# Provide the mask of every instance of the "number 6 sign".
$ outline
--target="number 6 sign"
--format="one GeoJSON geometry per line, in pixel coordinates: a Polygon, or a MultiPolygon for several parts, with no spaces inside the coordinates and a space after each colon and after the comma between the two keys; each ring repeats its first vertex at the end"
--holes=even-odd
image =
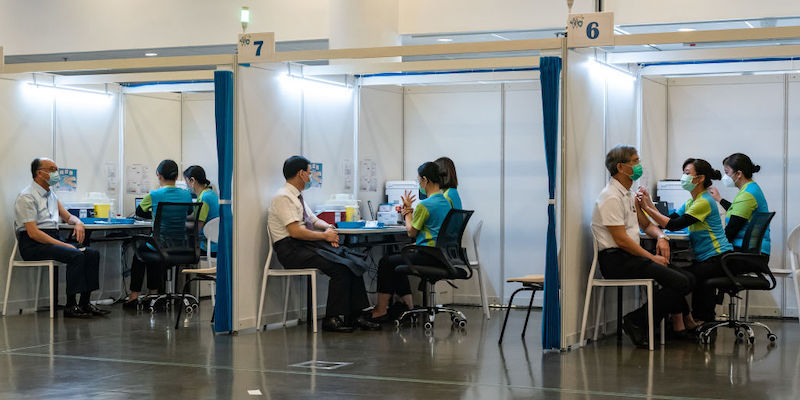
{"type": "Polygon", "coordinates": [[[250,33],[246,34],[240,34],[238,37],[237,50],[238,48],[238,61],[241,63],[249,63],[270,62],[274,62],[274,50],[275,46],[274,41],[274,33],[250,33]]]}
{"type": "Polygon", "coordinates": [[[613,12],[603,12],[601,13],[575,14],[570,14],[568,18],[567,27],[568,47],[614,46],[613,23],[613,12]]]}

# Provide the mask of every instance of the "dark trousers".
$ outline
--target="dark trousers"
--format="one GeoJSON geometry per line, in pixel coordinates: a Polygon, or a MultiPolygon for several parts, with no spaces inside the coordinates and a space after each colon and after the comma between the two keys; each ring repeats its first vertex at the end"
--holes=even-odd
{"type": "MultiPolygon", "coordinates": [[[[75,248],[69,248],[57,245],[39,243],[29,237],[27,232],[21,232],[19,239],[19,250],[23,259],[29,261],[48,260],[52,259],[66,264],[66,292],[68,297],[80,293],[87,294],[99,288],[99,253],[95,250],[87,247],[82,251],[75,248]]],[[[43,232],[60,241],[57,230],[44,230],[43,232]]],[[[81,302],[88,302],[88,295],[85,300],[81,298],[81,302]]]]}
{"type": "MultiPolygon", "coordinates": [[[[411,294],[409,282],[407,275],[395,271],[396,266],[408,264],[402,254],[394,254],[382,257],[379,262],[377,281],[377,292],[387,294],[396,294],[400,296],[411,294]]],[[[420,265],[438,265],[439,261],[431,258],[423,254],[415,253],[410,260],[413,264],[420,265]]]]}
{"type": "Polygon", "coordinates": [[[726,276],[721,266],[721,255],[702,261],[698,261],[688,268],[692,274],[696,277],[696,283],[692,295],[693,317],[698,320],[707,321],[713,321],[715,317],[716,298],[715,289],[706,286],[706,281],[711,278],[726,276]]]}
{"type": "MultiPolygon", "coordinates": [[[[148,289],[163,293],[165,292],[165,267],[160,263],[149,263],[141,260],[134,255],[131,270],[130,290],[136,292],[141,292],[145,274],[147,275],[147,285],[148,289]]],[[[153,251],[143,245],[139,247],[139,251],[153,251]]]]}
{"type": "Polygon", "coordinates": [[[366,308],[370,306],[366,291],[363,278],[355,274],[345,265],[333,262],[315,252],[310,248],[304,246],[302,241],[287,238],[277,242],[273,245],[279,261],[286,269],[309,268],[315,268],[319,270],[330,278],[326,309],[326,315],[330,317],[337,316],[344,316],[348,318],[356,317],[366,308]]]}
{"type": "MultiPolygon", "coordinates": [[[[620,249],[609,249],[600,252],[598,260],[603,277],[609,279],[653,279],[662,287],[654,289],[653,303],[654,323],[658,322],[669,314],[678,313],[690,313],[689,306],[684,297],[691,291],[695,279],[689,272],[673,267],[666,267],[653,262],[647,258],[635,256],[620,249]]],[[[637,324],[644,324],[647,319],[647,304],[629,314],[637,324]]]]}

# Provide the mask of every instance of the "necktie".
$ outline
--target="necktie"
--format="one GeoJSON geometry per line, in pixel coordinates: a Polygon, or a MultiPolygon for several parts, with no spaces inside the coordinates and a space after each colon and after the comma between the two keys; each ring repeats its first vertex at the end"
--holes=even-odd
{"type": "Polygon", "coordinates": [[[298,197],[301,203],[301,205],[303,212],[302,216],[307,229],[312,230],[314,230],[314,225],[309,216],[307,212],[302,194],[301,193],[298,197]]]}

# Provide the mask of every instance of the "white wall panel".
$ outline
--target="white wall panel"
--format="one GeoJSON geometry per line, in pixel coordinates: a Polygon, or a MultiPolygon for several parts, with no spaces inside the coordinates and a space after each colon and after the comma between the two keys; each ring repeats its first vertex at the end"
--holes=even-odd
{"type": "MultiPolygon", "coordinates": [[[[800,185],[796,184],[800,181],[800,75],[790,75],[788,98],[788,137],[787,150],[788,154],[787,175],[787,228],[788,233],[800,225],[800,211],[796,206],[800,201],[800,185]]],[[[800,311],[796,302],[794,282],[790,277],[785,280],[787,288],[784,298],[787,312],[785,316],[797,316],[800,311]]],[[[791,269],[788,257],[784,268],[791,269]]],[[[773,254],[778,254],[777,248],[773,246],[773,254]]],[[[787,251],[785,246],[782,250],[787,251]]]]}
{"type": "Polygon", "coordinates": [[[667,171],[667,133],[667,89],[666,82],[661,82],[644,77],[641,81],[642,89],[642,125],[640,157],[643,163],[644,171],[640,184],[646,184],[651,193],[655,194],[656,183],[669,175],[667,171]]]}
{"type": "Polygon", "coordinates": [[[501,151],[501,110],[499,85],[459,85],[453,86],[406,87],[404,120],[405,142],[404,172],[406,180],[416,180],[418,166],[424,161],[432,161],[442,156],[453,158],[459,177],[459,190],[464,208],[475,210],[474,220],[484,220],[480,251],[481,259],[490,289],[488,293],[497,292],[503,283],[500,265],[500,191],[501,161],[499,155],[501,151]]]}
{"type": "MultiPolygon", "coordinates": [[[[19,192],[32,182],[30,171],[30,162],[37,157],[53,157],[52,119],[51,119],[54,91],[44,88],[38,88],[19,82],[0,79],[0,136],[0,148],[4,149],[0,162],[0,169],[2,173],[3,189],[0,195],[0,220],[4,221],[0,229],[0,266],[0,276],[4,289],[7,272],[7,264],[14,242],[14,237],[12,224],[14,219],[14,204],[19,192]]],[[[32,269],[28,271],[21,270],[14,273],[12,287],[9,299],[9,312],[13,313],[16,308],[32,307],[37,272],[32,269]]],[[[43,282],[43,296],[47,296],[47,283],[43,282]]]]}
{"type": "Polygon", "coordinates": [[[181,173],[191,165],[199,165],[204,169],[208,178],[218,193],[218,170],[214,99],[214,93],[184,93],[182,97],[181,128],[182,133],[181,138],[182,164],[181,173]]]}
{"type": "MultiPolygon", "coordinates": [[[[128,165],[135,164],[142,164],[150,168],[150,181],[154,189],[158,187],[158,181],[156,177],[156,167],[163,159],[172,159],[181,166],[181,144],[182,140],[181,127],[181,107],[180,94],[166,93],[167,94],[125,95],[125,107],[124,152],[123,156],[124,166],[122,173],[123,179],[121,183],[125,185],[125,171],[128,165]]],[[[133,214],[135,205],[134,198],[143,196],[124,193],[124,215],[133,214]]]]}
{"type": "Polygon", "coordinates": [[[361,87],[359,136],[358,145],[358,160],[370,159],[376,162],[377,172],[377,192],[359,191],[359,198],[362,202],[361,207],[361,214],[364,219],[369,213],[367,202],[371,200],[375,213],[379,204],[385,202],[385,182],[393,180],[403,180],[403,96],[402,89],[396,86],[379,87],[361,87]]]}
{"type": "MultiPolygon", "coordinates": [[[[505,85],[505,196],[505,215],[504,280],[529,274],[545,274],[546,235],[547,230],[548,182],[544,145],[541,87],[539,82],[532,83],[514,83],[505,85]]],[[[504,283],[504,296],[502,300],[505,305],[514,291],[521,286],[517,283],[504,283]]],[[[516,304],[527,305],[531,292],[521,292],[515,299],[516,304]]],[[[541,306],[543,297],[540,293],[533,298],[535,305],[541,306]]]]}
{"type": "Polygon", "coordinates": [[[578,342],[588,273],[591,265],[593,248],[590,226],[594,202],[606,183],[606,172],[604,166],[605,153],[597,150],[604,147],[603,135],[606,68],[599,66],[580,53],[570,52],[568,62],[568,76],[567,119],[563,145],[566,146],[565,175],[565,186],[562,190],[561,206],[566,208],[565,218],[561,223],[563,235],[567,240],[560,245],[561,269],[562,349],[578,342]]]}

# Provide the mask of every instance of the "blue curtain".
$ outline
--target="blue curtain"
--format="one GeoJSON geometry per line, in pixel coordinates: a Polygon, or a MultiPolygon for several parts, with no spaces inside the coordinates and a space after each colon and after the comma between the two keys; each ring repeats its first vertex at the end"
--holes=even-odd
{"type": "Polygon", "coordinates": [[[556,235],[555,203],[554,199],[556,171],[559,118],[559,84],[562,61],[559,57],[541,57],[540,62],[540,79],[542,90],[542,103],[545,149],[549,183],[549,196],[550,202],[547,209],[548,217],[544,295],[544,305],[542,331],[542,341],[543,349],[560,349],[561,321],[559,291],[560,287],[556,235]]]}
{"type": "Polygon", "coordinates": [[[220,228],[217,259],[216,299],[214,322],[214,332],[233,332],[232,317],[232,229],[233,223],[231,197],[232,189],[233,161],[233,73],[229,71],[215,71],[214,75],[215,93],[215,112],[218,164],[218,176],[220,204],[220,228]]]}

